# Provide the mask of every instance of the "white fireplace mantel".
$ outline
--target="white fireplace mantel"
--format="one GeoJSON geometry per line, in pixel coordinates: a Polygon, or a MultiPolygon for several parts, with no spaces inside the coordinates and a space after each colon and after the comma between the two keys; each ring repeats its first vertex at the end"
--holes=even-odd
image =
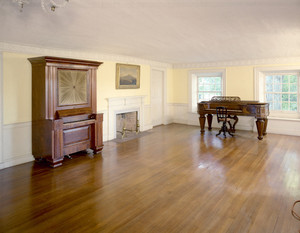
{"type": "Polygon", "coordinates": [[[137,111],[138,113],[138,118],[140,126],[140,131],[144,131],[144,104],[145,96],[128,96],[124,97],[116,97],[108,98],[106,99],[108,104],[108,140],[111,140],[116,138],[116,115],[122,113],[130,112],[133,111],[137,111]]]}

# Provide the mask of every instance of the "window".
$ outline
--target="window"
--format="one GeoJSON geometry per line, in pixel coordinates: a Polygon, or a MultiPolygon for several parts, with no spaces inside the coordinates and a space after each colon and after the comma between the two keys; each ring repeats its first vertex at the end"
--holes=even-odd
{"type": "Polygon", "coordinates": [[[299,103],[298,99],[299,93],[298,83],[299,75],[295,74],[289,74],[280,73],[276,74],[265,74],[265,100],[269,103],[269,107],[270,111],[274,110],[275,111],[286,111],[297,112],[299,108],[299,103]]]}
{"type": "Polygon", "coordinates": [[[259,68],[255,69],[255,91],[256,99],[260,101],[269,103],[270,116],[285,118],[299,118],[300,114],[300,103],[299,99],[300,95],[300,67],[269,67],[267,68],[259,68]]]}
{"type": "Polygon", "coordinates": [[[193,113],[197,111],[197,103],[201,101],[208,100],[209,100],[214,96],[220,96],[225,95],[225,70],[199,70],[195,71],[191,71],[189,74],[189,90],[190,98],[189,105],[190,109],[193,113]]]}
{"type": "Polygon", "coordinates": [[[222,94],[222,77],[218,76],[216,77],[197,77],[197,82],[198,92],[197,90],[198,102],[199,102],[203,100],[209,100],[214,96],[221,96],[222,94]]]}

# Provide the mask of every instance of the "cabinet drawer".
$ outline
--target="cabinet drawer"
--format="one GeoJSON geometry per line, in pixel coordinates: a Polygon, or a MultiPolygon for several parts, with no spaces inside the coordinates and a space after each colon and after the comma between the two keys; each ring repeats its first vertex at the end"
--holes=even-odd
{"type": "Polygon", "coordinates": [[[91,137],[91,125],[87,125],[89,126],[86,126],[75,128],[63,130],[63,136],[64,146],[68,145],[82,142],[87,141],[89,141],[91,137]]]}

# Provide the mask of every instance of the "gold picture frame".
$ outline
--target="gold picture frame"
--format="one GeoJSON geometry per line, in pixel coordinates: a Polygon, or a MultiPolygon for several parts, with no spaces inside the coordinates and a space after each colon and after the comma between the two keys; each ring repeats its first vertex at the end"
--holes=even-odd
{"type": "Polygon", "coordinates": [[[123,64],[117,63],[116,66],[116,89],[135,89],[140,88],[140,66],[138,65],[123,64]]]}

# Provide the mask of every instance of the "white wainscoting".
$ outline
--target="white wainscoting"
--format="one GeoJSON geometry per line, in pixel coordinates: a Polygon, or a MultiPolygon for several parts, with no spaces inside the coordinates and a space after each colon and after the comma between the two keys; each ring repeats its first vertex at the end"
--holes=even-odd
{"type": "MultiPolygon", "coordinates": [[[[3,153],[2,162],[0,162],[0,169],[28,162],[33,160],[31,144],[31,122],[26,122],[24,123],[20,123],[5,125],[3,127],[3,133],[2,137],[3,139],[3,153]]],[[[165,124],[176,123],[199,126],[198,114],[189,112],[188,109],[188,104],[176,103],[168,104],[165,114],[165,124]]],[[[300,136],[300,120],[296,119],[284,119],[269,117],[267,133],[269,133],[300,136]]],[[[239,121],[235,128],[238,130],[256,131],[255,117],[239,117],[239,121]]],[[[151,106],[149,105],[143,105],[143,131],[152,129],[151,106]]],[[[109,141],[109,127],[108,110],[100,110],[99,113],[103,113],[103,141],[109,141]]],[[[217,122],[215,116],[213,119],[212,127],[216,128],[220,127],[217,122]]]]}
{"type": "MultiPolygon", "coordinates": [[[[168,104],[168,114],[169,112],[168,119],[169,119],[168,123],[173,123],[171,122],[190,125],[200,126],[199,121],[199,117],[197,113],[193,113],[188,111],[188,104],[177,103],[168,104]]],[[[300,119],[286,119],[270,117],[269,116],[267,132],[270,133],[288,135],[296,136],[300,136],[300,119]]],[[[253,117],[239,116],[239,120],[236,126],[237,130],[257,131],[256,126],[256,119],[253,117]]],[[[214,128],[218,128],[220,127],[216,120],[216,117],[213,118],[212,127],[214,128]]],[[[207,128],[207,122],[206,125],[207,128]]]]}
{"type": "Polygon", "coordinates": [[[295,136],[300,136],[300,119],[286,119],[270,117],[269,116],[267,132],[269,133],[280,134],[295,136]]]}
{"type": "Polygon", "coordinates": [[[31,136],[31,122],[27,122],[25,123],[20,123],[5,125],[3,127],[3,159],[2,168],[4,168],[35,160],[32,155],[31,136]]]}
{"type": "Polygon", "coordinates": [[[144,106],[144,122],[143,131],[145,131],[149,130],[153,128],[152,122],[151,109],[151,105],[149,104],[145,105],[144,106]]]}

